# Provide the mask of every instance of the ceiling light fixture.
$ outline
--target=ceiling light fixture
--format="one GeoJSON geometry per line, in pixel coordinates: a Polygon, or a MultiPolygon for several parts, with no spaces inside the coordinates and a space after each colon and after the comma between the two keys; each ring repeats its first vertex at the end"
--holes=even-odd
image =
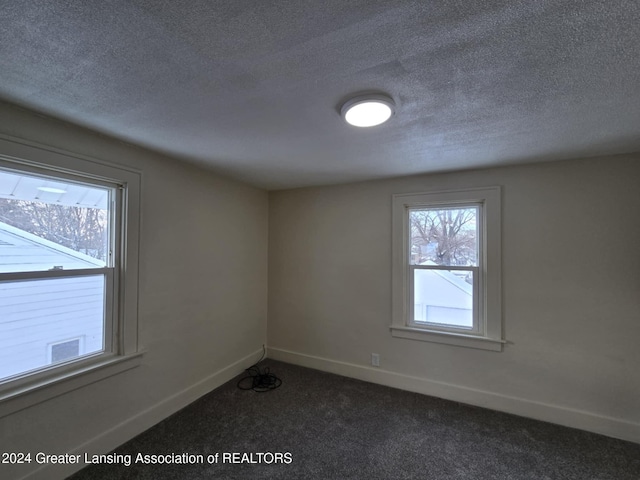
{"type": "Polygon", "coordinates": [[[52,187],[37,187],[38,190],[45,192],[58,194],[62,194],[66,193],[66,190],[58,188],[52,187]]]}
{"type": "Polygon", "coordinates": [[[351,125],[358,127],[370,127],[379,125],[387,121],[394,113],[395,109],[395,105],[393,101],[389,96],[382,94],[368,94],[354,97],[346,102],[341,109],[341,115],[345,121],[351,125]]]}

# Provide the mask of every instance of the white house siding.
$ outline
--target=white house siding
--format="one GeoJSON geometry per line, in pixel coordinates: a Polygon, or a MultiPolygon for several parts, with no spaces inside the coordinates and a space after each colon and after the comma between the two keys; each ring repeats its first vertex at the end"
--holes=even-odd
{"type": "Polygon", "coordinates": [[[434,270],[416,269],[414,279],[414,321],[421,322],[443,323],[471,328],[473,324],[472,311],[472,286],[448,271],[442,270],[434,270]]]}
{"type": "Polygon", "coordinates": [[[24,242],[14,240],[14,244],[1,247],[3,253],[2,262],[2,267],[4,272],[28,271],[36,271],[49,270],[55,267],[64,267],[64,269],[85,268],[92,268],[84,262],[79,262],[70,256],[62,256],[58,253],[42,247],[24,242]]]}
{"type": "MultiPolygon", "coordinates": [[[[10,280],[0,282],[0,381],[5,378],[48,366],[51,362],[51,346],[58,343],[78,339],[80,356],[103,350],[104,326],[104,275],[91,275],[32,280],[10,280]]],[[[0,222],[0,272],[5,273],[51,270],[58,267],[64,270],[103,267],[103,262],[31,234],[15,227],[0,222]]]]}
{"type": "Polygon", "coordinates": [[[103,350],[104,300],[104,276],[99,274],[90,276],[7,282],[0,283],[0,379],[34,369],[50,365],[50,345],[78,338],[81,355],[103,350]]]}

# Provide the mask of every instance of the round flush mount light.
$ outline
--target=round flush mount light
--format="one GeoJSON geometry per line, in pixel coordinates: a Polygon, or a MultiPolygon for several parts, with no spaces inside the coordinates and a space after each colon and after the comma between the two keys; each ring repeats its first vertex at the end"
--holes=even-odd
{"type": "Polygon", "coordinates": [[[395,109],[395,105],[393,101],[389,96],[382,94],[370,94],[357,96],[347,101],[341,108],[341,115],[345,121],[351,125],[358,127],[371,127],[379,125],[387,121],[394,113],[395,109]]]}

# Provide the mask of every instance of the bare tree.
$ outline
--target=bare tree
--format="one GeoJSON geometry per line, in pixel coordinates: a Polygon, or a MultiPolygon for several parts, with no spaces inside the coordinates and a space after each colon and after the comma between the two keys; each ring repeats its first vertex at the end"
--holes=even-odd
{"type": "Polygon", "coordinates": [[[99,259],[105,260],[107,255],[107,212],[99,209],[20,200],[0,199],[0,221],[77,251],[99,259]]]}
{"type": "Polygon", "coordinates": [[[474,265],[477,261],[476,208],[446,209],[432,209],[414,210],[410,212],[412,260],[416,263],[431,261],[439,265],[450,265],[455,266],[474,265]]]}

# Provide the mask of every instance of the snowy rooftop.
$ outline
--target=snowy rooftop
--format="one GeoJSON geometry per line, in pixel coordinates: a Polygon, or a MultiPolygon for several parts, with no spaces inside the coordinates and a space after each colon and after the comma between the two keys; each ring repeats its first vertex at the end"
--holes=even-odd
{"type": "Polygon", "coordinates": [[[104,262],[32,234],[2,222],[0,222],[0,273],[27,271],[37,271],[50,270],[62,267],[64,269],[75,269],[98,268],[105,266],[104,262]]]}

